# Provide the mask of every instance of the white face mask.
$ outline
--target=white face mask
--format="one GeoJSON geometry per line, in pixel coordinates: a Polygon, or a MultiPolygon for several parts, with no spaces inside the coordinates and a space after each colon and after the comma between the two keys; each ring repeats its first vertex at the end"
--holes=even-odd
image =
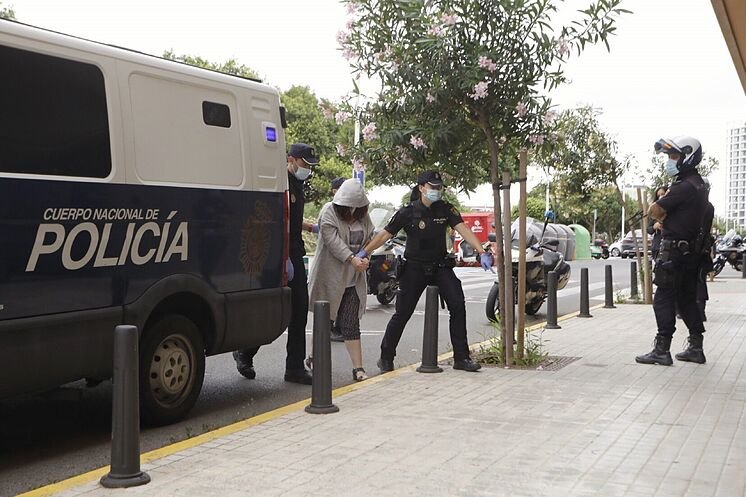
{"type": "Polygon", "coordinates": [[[306,168],[298,166],[294,174],[297,179],[301,181],[305,181],[309,177],[311,173],[311,169],[306,168]]]}
{"type": "Polygon", "coordinates": [[[664,166],[665,173],[670,177],[674,177],[679,174],[678,161],[672,159],[668,159],[664,166]]]}
{"type": "Polygon", "coordinates": [[[441,200],[442,194],[443,193],[439,190],[435,190],[430,189],[426,190],[426,198],[431,202],[436,202],[440,200],[441,200]]]}

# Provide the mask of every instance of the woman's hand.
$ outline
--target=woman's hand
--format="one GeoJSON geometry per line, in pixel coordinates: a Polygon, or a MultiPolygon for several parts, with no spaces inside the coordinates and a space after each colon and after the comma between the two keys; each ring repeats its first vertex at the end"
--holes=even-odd
{"type": "Polygon", "coordinates": [[[663,227],[661,223],[657,221],[656,221],[653,226],[654,229],[657,230],[662,230],[663,227]]]}
{"type": "Polygon", "coordinates": [[[367,270],[369,263],[368,259],[362,259],[359,257],[353,256],[352,260],[351,258],[351,263],[357,272],[364,272],[367,270]]]}

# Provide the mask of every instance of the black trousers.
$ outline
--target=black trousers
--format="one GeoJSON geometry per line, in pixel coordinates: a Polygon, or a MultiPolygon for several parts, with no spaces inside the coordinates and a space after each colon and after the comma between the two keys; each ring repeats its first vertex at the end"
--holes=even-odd
{"type": "MultiPolygon", "coordinates": [[[[304,361],[306,354],[306,338],[305,333],[309,307],[309,299],[307,277],[302,256],[290,256],[291,261],[294,267],[294,279],[287,284],[291,289],[291,317],[288,328],[288,336],[286,350],[286,370],[304,370],[304,361]]],[[[241,357],[244,361],[253,363],[253,359],[260,347],[240,350],[241,357]]]]}
{"type": "MultiPolygon", "coordinates": [[[[675,332],[676,318],[676,310],[677,308],[691,335],[705,332],[700,310],[697,304],[700,270],[698,260],[692,256],[673,256],[670,272],[671,279],[665,284],[658,284],[654,297],[653,306],[658,330],[658,334],[671,338],[675,332]]],[[[659,263],[656,263],[656,280],[658,280],[659,263]]]]}
{"type": "Polygon", "coordinates": [[[447,305],[450,315],[449,325],[450,331],[450,337],[454,352],[454,360],[463,360],[469,358],[466,324],[466,312],[464,295],[460,280],[456,277],[452,268],[448,267],[437,267],[429,274],[422,265],[408,261],[404,271],[400,278],[400,290],[396,302],[396,310],[388,324],[381,345],[381,359],[393,360],[396,354],[396,348],[402,335],[404,328],[414,311],[422,293],[428,285],[437,285],[440,293],[447,305]]]}

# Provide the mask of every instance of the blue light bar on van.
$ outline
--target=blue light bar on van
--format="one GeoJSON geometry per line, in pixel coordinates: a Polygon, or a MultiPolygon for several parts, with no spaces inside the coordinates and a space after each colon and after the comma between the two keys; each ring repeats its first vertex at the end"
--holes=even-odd
{"type": "Polygon", "coordinates": [[[276,142],[277,140],[277,135],[276,128],[272,127],[266,127],[265,130],[265,137],[268,142],[276,142]]]}

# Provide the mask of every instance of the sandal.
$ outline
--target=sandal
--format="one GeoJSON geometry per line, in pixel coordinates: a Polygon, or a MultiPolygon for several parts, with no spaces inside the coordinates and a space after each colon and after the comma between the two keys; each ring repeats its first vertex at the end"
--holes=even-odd
{"type": "Polygon", "coordinates": [[[368,377],[364,369],[365,368],[359,367],[361,368],[354,368],[352,371],[353,379],[358,382],[362,381],[368,378],[368,377]]]}

